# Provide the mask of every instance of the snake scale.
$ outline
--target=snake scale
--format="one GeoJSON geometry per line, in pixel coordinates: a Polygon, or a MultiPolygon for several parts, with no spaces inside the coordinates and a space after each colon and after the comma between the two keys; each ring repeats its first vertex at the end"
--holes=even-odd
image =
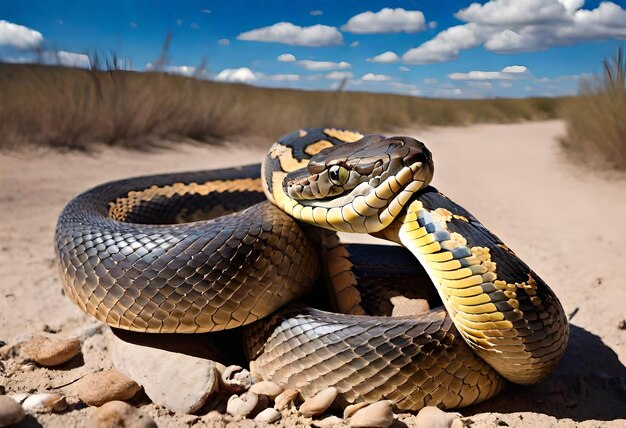
{"type": "Polygon", "coordinates": [[[507,380],[524,385],[540,381],[556,366],[567,346],[568,324],[559,301],[547,285],[503,243],[466,210],[429,185],[434,171],[432,156],[422,143],[409,137],[390,137],[329,128],[302,129],[278,139],[260,165],[209,171],[149,176],[107,183],[86,191],[68,203],[59,218],[56,231],[56,255],[67,295],[87,313],[116,328],[152,333],[182,333],[209,332],[245,326],[246,349],[254,375],[300,391],[308,397],[327,387],[336,386],[343,404],[391,399],[399,409],[416,411],[427,405],[450,408],[466,406],[493,397],[507,380]],[[444,306],[408,316],[391,316],[389,293],[394,287],[440,299],[444,306]],[[335,313],[316,309],[301,302],[285,306],[308,293],[322,272],[335,313]],[[333,231],[370,234],[401,246],[343,245],[333,231]]]}

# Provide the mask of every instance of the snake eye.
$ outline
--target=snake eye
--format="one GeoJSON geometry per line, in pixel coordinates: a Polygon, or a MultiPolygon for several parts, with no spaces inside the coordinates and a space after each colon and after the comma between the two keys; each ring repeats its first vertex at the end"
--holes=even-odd
{"type": "Polygon", "coordinates": [[[329,170],[329,177],[331,182],[335,185],[340,186],[346,183],[349,177],[349,172],[345,167],[338,165],[332,165],[329,170]]]}

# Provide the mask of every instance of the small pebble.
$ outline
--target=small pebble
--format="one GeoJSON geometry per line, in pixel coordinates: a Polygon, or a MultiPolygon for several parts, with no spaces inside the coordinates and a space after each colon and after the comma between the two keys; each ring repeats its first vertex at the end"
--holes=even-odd
{"type": "Polygon", "coordinates": [[[455,418],[450,427],[451,428],[464,428],[465,426],[464,422],[463,421],[461,418],[455,418]]]}
{"type": "Polygon", "coordinates": [[[421,409],[416,416],[414,420],[416,426],[421,426],[435,428],[451,428],[452,423],[461,416],[459,413],[447,413],[437,407],[429,406],[421,409]]]}
{"type": "Polygon", "coordinates": [[[76,385],[76,393],[81,400],[85,403],[92,406],[101,406],[107,402],[112,401],[122,401],[130,399],[139,392],[141,388],[137,383],[118,372],[117,370],[113,369],[89,374],[78,381],[76,385]]]}
{"type": "Polygon", "coordinates": [[[423,299],[410,299],[403,296],[395,296],[390,299],[390,301],[393,305],[391,317],[411,316],[415,316],[427,313],[430,309],[429,305],[427,300],[423,299]]]}
{"type": "Polygon", "coordinates": [[[349,420],[349,426],[352,428],[387,428],[394,422],[393,406],[393,402],[389,400],[385,400],[370,404],[355,411],[349,420]]]}
{"type": "Polygon", "coordinates": [[[25,364],[20,367],[21,371],[26,372],[31,372],[35,370],[36,369],[36,365],[32,363],[29,363],[25,364]]]}
{"type": "Polygon", "coordinates": [[[348,419],[350,417],[358,410],[362,408],[367,406],[369,403],[362,402],[354,404],[350,405],[348,405],[344,410],[344,411],[343,415],[344,419],[348,419]]]}
{"type": "Polygon", "coordinates": [[[8,396],[17,402],[17,403],[21,404],[31,395],[28,393],[15,393],[10,395],[8,396]]]}
{"type": "Polygon", "coordinates": [[[273,408],[266,408],[257,415],[254,419],[255,422],[272,423],[278,421],[281,417],[281,413],[277,410],[273,408]]]}
{"type": "Polygon", "coordinates": [[[339,426],[345,426],[344,421],[340,418],[336,416],[332,415],[334,416],[329,416],[320,420],[313,421],[312,425],[315,427],[322,428],[331,428],[339,426]]]}
{"type": "Polygon", "coordinates": [[[13,399],[9,397],[5,396],[0,396],[0,427],[7,427],[11,425],[16,424],[23,420],[25,417],[25,413],[23,408],[13,399]]]}
{"type": "Polygon", "coordinates": [[[223,390],[229,393],[237,394],[247,390],[254,384],[254,378],[248,370],[236,365],[232,365],[225,368],[221,374],[221,385],[223,390]]]}
{"type": "Polygon", "coordinates": [[[230,397],[227,403],[227,413],[233,416],[241,416],[246,417],[253,414],[253,412],[259,407],[260,396],[253,392],[247,391],[240,395],[234,395],[230,397]]]}
{"type": "Polygon", "coordinates": [[[337,389],[334,387],[329,387],[319,392],[314,396],[306,399],[299,409],[300,412],[303,416],[308,417],[319,415],[326,411],[333,403],[338,393],[337,389]]]}
{"type": "Polygon", "coordinates": [[[56,393],[37,393],[39,394],[34,394],[25,399],[21,406],[27,411],[44,412],[59,412],[67,409],[68,405],[64,396],[56,393]]]}
{"type": "Polygon", "coordinates": [[[256,393],[265,395],[273,401],[277,396],[283,392],[283,388],[275,383],[270,381],[261,381],[263,382],[256,383],[251,386],[249,390],[256,393]]]}
{"type": "Polygon", "coordinates": [[[274,403],[274,408],[280,411],[284,410],[290,405],[295,403],[298,398],[299,392],[295,389],[291,388],[286,390],[285,390],[277,396],[276,396],[274,400],[275,404],[274,403]]]}
{"type": "Polygon", "coordinates": [[[154,420],[149,416],[126,403],[121,401],[111,401],[96,409],[85,421],[85,428],[118,428],[122,427],[143,428],[156,428],[157,426],[154,420]]]}
{"type": "Polygon", "coordinates": [[[56,336],[50,337],[38,335],[23,344],[21,348],[21,353],[24,358],[31,360],[45,367],[52,367],[60,365],[70,360],[80,352],[81,348],[81,343],[78,339],[72,338],[65,338],[56,336]]]}

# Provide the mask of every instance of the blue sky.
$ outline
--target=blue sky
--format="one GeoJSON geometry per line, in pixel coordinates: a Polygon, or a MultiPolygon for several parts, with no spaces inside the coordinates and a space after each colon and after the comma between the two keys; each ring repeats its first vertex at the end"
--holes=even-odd
{"type": "Polygon", "coordinates": [[[107,2],[65,1],[0,0],[0,58],[9,62],[26,62],[34,60],[38,50],[41,61],[87,67],[89,59],[84,55],[95,51],[113,53],[128,61],[126,65],[140,71],[153,68],[167,34],[172,34],[168,63],[162,69],[168,72],[187,74],[224,81],[240,81],[261,86],[332,90],[346,77],[347,89],[437,97],[474,98],[572,95],[576,93],[580,77],[599,72],[601,59],[613,54],[626,41],[626,1],[543,0],[437,1],[327,1],[283,0],[247,1],[238,0],[148,1],[111,0],[107,2]],[[196,70],[205,57],[206,69],[196,70]]]}

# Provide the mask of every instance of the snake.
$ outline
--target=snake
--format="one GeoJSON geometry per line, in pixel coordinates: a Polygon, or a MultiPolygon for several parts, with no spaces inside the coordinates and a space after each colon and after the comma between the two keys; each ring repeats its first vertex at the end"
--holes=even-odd
{"type": "Polygon", "coordinates": [[[337,401],[344,405],[388,399],[400,410],[416,411],[428,405],[447,409],[463,407],[489,399],[503,389],[506,383],[529,384],[539,382],[551,373],[566,350],[569,324],[556,294],[514,252],[465,209],[429,184],[434,176],[433,156],[422,142],[407,136],[388,137],[335,128],[303,128],[277,139],[260,164],[224,169],[155,175],[114,181],[97,186],[71,199],[59,216],[55,236],[57,261],[66,295],[88,314],[116,328],[147,333],[202,333],[241,328],[252,374],[310,397],[333,385],[338,391],[337,401]],[[344,244],[336,232],[367,234],[390,242],[386,245],[344,244]],[[437,304],[407,313],[393,314],[393,302],[419,303],[419,295],[437,304]],[[328,290],[331,296],[318,305],[310,301],[320,287],[328,290]]]}

